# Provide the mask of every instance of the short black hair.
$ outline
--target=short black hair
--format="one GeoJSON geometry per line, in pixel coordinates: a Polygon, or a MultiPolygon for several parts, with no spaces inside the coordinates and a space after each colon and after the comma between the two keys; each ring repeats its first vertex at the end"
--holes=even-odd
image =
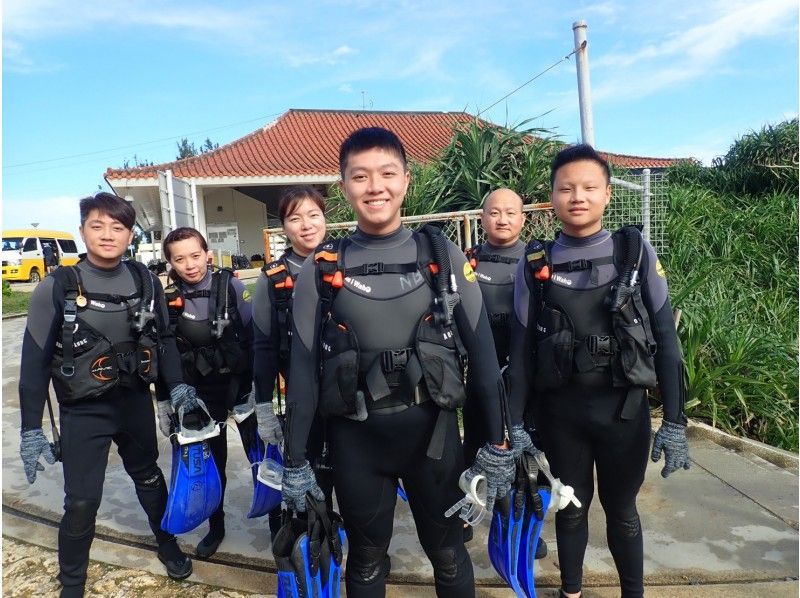
{"type": "Polygon", "coordinates": [[[611,173],[608,162],[590,145],[586,144],[576,144],[564,148],[556,154],[551,164],[550,183],[552,189],[558,169],[570,163],[583,160],[587,160],[595,162],[602,168],[605,173],[607,185],[610,183],[611,173]]]}
{"type": "Polygon", "coordinates": [[[132,205],[124,199],[114,194],[106,192],[101,192],[91,196],[86,197],[80,200],[80,208],[81,228],[84,224],[92,211],[97,210],[100,214],[104,214],[118,221],[131,231],[135,223],[136,214],[132,205]]]}
{"type": "Polygon", "coordinates": [[[343,178],[349,155],[372,149],[382,149],[396,154],[401,160],[404,170],[407,170],[407,161],[405,149],[398,136],[390,130],[380,127],[364,127],[353,132],[341,143],[339,154],[340,173],[343,178]]]}

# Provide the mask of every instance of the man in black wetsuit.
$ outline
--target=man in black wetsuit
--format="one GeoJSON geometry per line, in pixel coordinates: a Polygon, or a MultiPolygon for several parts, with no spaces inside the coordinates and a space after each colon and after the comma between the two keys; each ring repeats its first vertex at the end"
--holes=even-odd
{"type": "MultiPolygon", "coordinates": [[[[467,250],[467,258],[476,275],[483,298],[492,333],[498,362],[501,369],[508,364],[511,319],[514,301],[514,280],[518,262],[524,255],[525,243],[519,239],[525,220],[523,210],[523,202],[520,196],[512,190],[501,188],[490,193],[484,203],[481,224],[486,236],[486,241],[467,250]]],[[[471,464],[477,451],[486,441],[481,414],[478,409],[478,401],[467,401],[463,410],[464,430],[464,455],[466,464],[471,464]]],[[[469,386],[468,395],[473,391],[469,386]]]]}
{"type": "Polygon", "coordinates": [[[106,192],[80,200],[81,236],[87,248],[87,257],[76,266],[61,268],[38,285],[31,300],[22,351],[19,390],[22,423],[20,453],[29,483],[34,483],[37,471],[44,470],[38,458],[54,464],[56,457],[42,430],[42,418],[51,376],[60,406],[61,454],[65,489],[64,512],[59,529],[59,577],[62,597],[82,596],[110,445],[114,441],[158,544],[158,556],[173,579],[184,579],[192,573],[192,561],[179,549],[175,537],[159,528],[167,501],[167,486],[159,468],[153,403],[148,386],[158,375],[169,390],[173,406],[191,410],[198,404],[194,389],[182,382],[180,362],[174,340],[167,327],[168,317],[161,284],[141,265],[120,262],[131,240],[135,215],[133,207],[121,198],[106,192]]]}
{"type": "Polygon", "coordinates": [[[556,515],[556,530],[563,597],[580,597],[584,554],[588,538],[588,511],[594,492],[594,472],[596,468],[599,499],[607,518],[607,541],[618,571],[623,598],[643,596],[643,538],[635,500],[644,478],[650,437],[650,415],[645,391],[658,385],[664,408],[663,424],[656,434],[651,456],[654,461],[665,451],[664,477],[689,464],[683,409],[685,395],[684,366],[673,321],[665,275],[654,251],[637,230],[629,226],[613,234],[602,228],[601,218],[611,198],[609,164],[588,145],[564,148],[554,159],[551,176],[553,209],[563,228],[553,242],[532,241],[517,269],[510,363],[510,387],[512,422],[534,422],[554,474],[573,489],[582,506],[567,503],[556,515]]]}
{"type": "Polygon", "coordinates": [[[283,497],[290,508],[303,510],[306,491],[321,501],[322,495],[306,458],[307,437],[316,411],[327,417],[334,485],[348,538],[346,593],[353,598],[384,596],[388,565],[387,550],[391,537],[398,479],[403,481],[422,545],[433,566],[437,596],[465,598],[475,595],[472,564],[463,543],[462,521],[456,517],[445,518],[443,513],[463,496],[457,482],[464,467],[455,408],[463,402],[464,393],[459,342],[466,349],[480,407],[489,442],[479,450],[466,478],[484,474],[488,483],[487,507],[507,492],[515,471],[504,416],[505,399],[481,295],[473,272],[460,250],[448,241],[403,227],[399,215],[410,179],[403,146],[392,132],[377,127],[357,130],[345,140],[339,152],[343,191],[357,214],[358,230],[340,243],[324,243],[304,265],[295,286],[294,321],[288,399],[283,497]],[[446,303],[452,307],[449,325],[446,312],[433,304],[434,297],[456,299],[452,284],[432,288],[431,272],[451,269],[461,301],[446,303]]]}

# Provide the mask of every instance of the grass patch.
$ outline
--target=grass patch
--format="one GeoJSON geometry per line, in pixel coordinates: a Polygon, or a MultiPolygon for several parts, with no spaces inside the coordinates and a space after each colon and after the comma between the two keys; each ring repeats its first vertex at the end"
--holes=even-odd
{"type": "Polygon", "coordinates": [[[15,291],[10,288],[6,288],[6,282],[3,286],[2,299],[2,316],[27,313],[32,293],[15,291]]]}

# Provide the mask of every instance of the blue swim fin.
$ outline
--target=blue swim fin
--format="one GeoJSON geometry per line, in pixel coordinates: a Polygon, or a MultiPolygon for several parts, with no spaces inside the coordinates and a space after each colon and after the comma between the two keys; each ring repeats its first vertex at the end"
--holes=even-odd
{"type": "Polygon", "coordinates": [[[517,571],[525,508],[524,496],[516,489],[512,488],[506,496],[495,502],[488,539],[488,552],[493,566],[502,579],[514,590],[516,596],[520,597],[524,595],[517,579],[517,571]]]}
{"type": "Polygon", "coordinates": [[[345,537],[340,517],[335,512],[327,511],[324,501],[319,503],[307,494],[307,519],[294,518],[291,513],[285,513],[284,523],[274,539],[273,552],[278,572],[278,583],[277,594],[278,598],[336,598],[340,597],[341,581],[341,567],[345,537]]]}
{"type": "Polygon", "coordinates": [[[539,487],[535,496],[528,495],[528,499],[525,520],[523,524],[517,568],[517,580],[526,598],[536,598],[534,571],[537,550],[544,519],[550,500],[550,491],[548,487],[539,487]]]}
{"type": "Polygon", "coordinates": [[[256,518],[267,514],[280,505],[281,501],[281,492],[269,487],[258,480],[257,475],[258,466],[266,456],[282,464],[282,459],[278,447],[271,445],[265,445],[257,430],[257,419],[254,412],[237,424],[245,452],[250,463],[254,490],[250,509],[247,515],[248,518],[256,518]]]}
{"type": "Polygon", "coordinates": [[[219,506],[222,495],[222,486],[219,472],[209,447],[208,438],[219,435],[219,426],[206,413],[190,413],[185,418],[179,413],[181,424],[179,433],[172,440],[173,448],[171,477],[166,508],[161,523],[162,529],[172,534],[181,534],[194,529],[213,514],[219,506]]]}

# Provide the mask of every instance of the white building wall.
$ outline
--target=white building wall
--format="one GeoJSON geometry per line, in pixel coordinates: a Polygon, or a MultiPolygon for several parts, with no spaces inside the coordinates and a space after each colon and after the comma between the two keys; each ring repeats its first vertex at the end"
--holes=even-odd
{"type": "Polygon", "coordinates": [[[266,227],[267,219],[267,210],[264,204],[231,188],[206,188],[202,189],[198,188],[198,203],[203,205],[200,211],[204,217],[205,223],[203,230],[209,225],[234,223],[238,226],[239,242],[239,252],[250,258],[254,254],[264,254],[262,229],[266,227]],[[202,194],[203,201],[199,202],[202,194]]]}

